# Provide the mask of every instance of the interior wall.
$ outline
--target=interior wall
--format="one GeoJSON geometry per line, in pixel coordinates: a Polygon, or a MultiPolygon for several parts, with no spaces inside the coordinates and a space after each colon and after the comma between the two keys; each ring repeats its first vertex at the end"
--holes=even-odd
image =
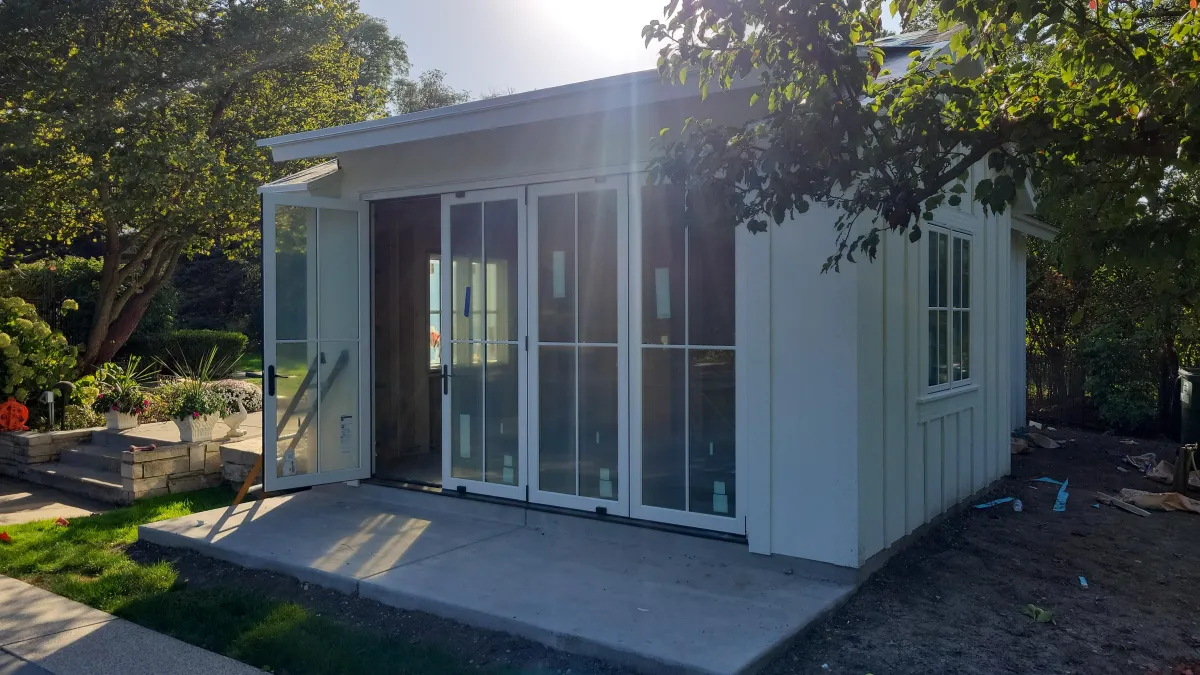
{"type": "Polygon", "coordinates": [[[375,202],[372,206],[373,260],[373,291],[375,431],[376,476],[395,479],[414,478],[406,473],[413,455],[440,454],[440,431],[436,428],[441,406],[431,404],[436,394],[429,366],[429,255],[440,253],[440,197],[434,196],[375,202]]]}
{"type": "MultiPolygon", "coordinates": [[[[860,368],[858,383],[859,436],[858,453],[858,565],[1010,471],[1008,445],[1012,340],[1010,299],[1011,251],[1009,215],[986,216],[967,193],[961,207],[940,209],[934,223],[972,233],[971,382],[969,386],[926,395],[921,357],[928,325],[923,247],[897,235],[885,235],[877,261],[860,265],[858,355],[860,368]]],[[[983,176],[984,165],[973,167],[970,185],[983,176]]]]}

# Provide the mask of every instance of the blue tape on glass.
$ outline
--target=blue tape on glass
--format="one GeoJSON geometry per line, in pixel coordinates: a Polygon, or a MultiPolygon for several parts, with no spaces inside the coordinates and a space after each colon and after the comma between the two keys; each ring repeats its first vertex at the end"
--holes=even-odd
{"type": "Polygon", "coordinates": [[[464,307],[464,317],[470,317],[471,305],[471,287],[467,286],[465,290],[464,307]]]}

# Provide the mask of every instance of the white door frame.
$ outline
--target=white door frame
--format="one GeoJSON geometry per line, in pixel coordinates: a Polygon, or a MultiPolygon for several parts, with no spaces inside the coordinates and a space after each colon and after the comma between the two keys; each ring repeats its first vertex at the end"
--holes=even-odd
{"type": "MultiPolygon", "coordinates": [[[[642,380],[643,330],[642,253],[643,229],[641,187],[646,185],[646,173],[634,173],[628,177],[630,188],[629,267],[635,278],[629,288],[629,367],[630,455],[632,492],[630,502],[630,515],[635,518],[696,528],[740,534],[746,534],[746,505],[749,501],[746,491],[746,450],[743,431],[743,406],[738,405],[735,415],[735,475],[736,497],[733,516],[729,517],[642,505],[642,433],[643,411],[642,380]]],[[[736,399],[741,402],[745,395],[746,380],[743,376],[746,366],[742,363],[745,352],[737,344],[729,346],[734,351],[736,399]]],[[[737,313],[735,342],[740,344],[747,338],[742,306],[743,289],[735,289],[737,313]]],[[[734,242],[737,248],[736,265],[743,265],[745,226],[739,226],[734,242]]],[[[745,270],[735,269],[735,284],[741,286],[745,270]]],[[[685,295],[691,291],[685,281],[685,295]]]]}
{"type": "MultiPolygon", "coordinates": [[[[263,468],[264,490],[272,491],[367,478],[371,473],[372,406],[371,377],[372,354],[371,350],[370,263],[370,223],[368,202],[315,197],[306,194],[263,192],[262,199],[263,302],[264,398],[263,423],[263,468]],[[276,292],[277,288],[275,215],[277,206],[296,206],[316,209],[316,228],[320,229],[320,213],[322,209],[356,212],[358,216],[358,282],[359,296],[358,413],[357,438],[359,461],[356,468],[334,471],[320,472],[320,451],[317,452],[317,472],[287,476],[277,476],[278,440],[277,436],[278,402],[270,377],[277,364],[276,292]]],[[[319,333],[294,342],[321,342],[319,333]]],[[[313,269],[319,270],[320,250],[316,249],[313,269]]],[[[314,376],[312,386],[319,386],[319,373],[314,376]]],[[[319,438],[319,419],[313,422],[318,425],[317,438],[319,438]]],[[[314,285],[320,282],[314,278],[309,281],[314,285]]]]}
{"type": "MultiPolygon", "coordinates": [[[[541,490],[538,470],[540,457],[538,387],[538,265],[536,261],[528,266],[527,293],[529,349],[527,356],[529,391],[527,398],[529,489],[529,501],[566,508],[595,511],[598,507],[613,515],[628,516],[630,503],[629,442],[630,435],[628,358],[629,270],[629,213],[628,180],[625,176],[607,178],[599,177],[533,185],[528,187],[529,211],[527,241],[528,259],[535,259],[538,248],[538,197],[611,190],[617,192],[617,213],[618,343],[618,435],[617,498],[613,500],[565,494],[541,490]]],[[[578,294],[578,265],[575,265],[576,289],[578,294]]],[[[576,404],[578,408],[578,378],[576,378],[576,404]]],[[[577,297],[575,306],[577,315],[579,310],[577,297]]]]}
{"type": "MultiPolygon", "coordinates": [[[[525,188],[520,186],[443,194],[441,198],[441,251],[442,365],[449,370],[449,382],[443,381],[442,412],[442,477],[444,490],[464,489],[468,492],[524,501],[527,497],[528,464],[526,448],[528,443],[527,422],[527,366],[518,364],[518,407],[524,414],[518,424],[518,482],[513,485],[452,477],[452,426],[451,401],[455,382],[453,370],[453,331],[455,299],[452,288],[453,266],[450,235],[450,214],[451,206],[513,199],[517,202],[518,298],[518,318],[515,330],[518,337],[518,359],[524,360],[525,354],[520,345],[528,340],[526,307],[522,300],[527,296],[528,256],[526,249],[526,207],[525,188]]],[[[486,296],[485,291],[479,294],[482,301],[486,296]]],[[[486,421],[486,401],[484,412],[486,421]]]]}

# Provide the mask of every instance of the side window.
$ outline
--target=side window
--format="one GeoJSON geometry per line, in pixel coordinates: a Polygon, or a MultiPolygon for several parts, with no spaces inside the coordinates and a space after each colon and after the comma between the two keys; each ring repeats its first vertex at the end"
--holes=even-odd
{"type": "Polygon", "coordinates": [[[931,228],[928,237],[928,296],[927,300],[928,338],[928,366],[927,387],[931,392],[964,385],[970,382],[971,237],[961,233],[931,228]]]}

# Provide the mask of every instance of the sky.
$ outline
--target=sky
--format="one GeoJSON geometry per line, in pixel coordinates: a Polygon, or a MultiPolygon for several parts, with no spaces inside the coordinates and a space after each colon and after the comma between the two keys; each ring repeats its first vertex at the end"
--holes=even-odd
{"type": "MultiPolygon", "coordinates": [[[[359,0],[364,13],[385,19],[393,35],[398,35],[407,43],[413,74],[430,69],[444,70],[448,84],[478,96],[494,92],[527,91],[656,67],[657,50],[644,47],[640,29],[651,20],[661,17],[666,0],[359,0]]],[[[885,13],[885,25],[894,29],[896,22],[885,13]]]]}

